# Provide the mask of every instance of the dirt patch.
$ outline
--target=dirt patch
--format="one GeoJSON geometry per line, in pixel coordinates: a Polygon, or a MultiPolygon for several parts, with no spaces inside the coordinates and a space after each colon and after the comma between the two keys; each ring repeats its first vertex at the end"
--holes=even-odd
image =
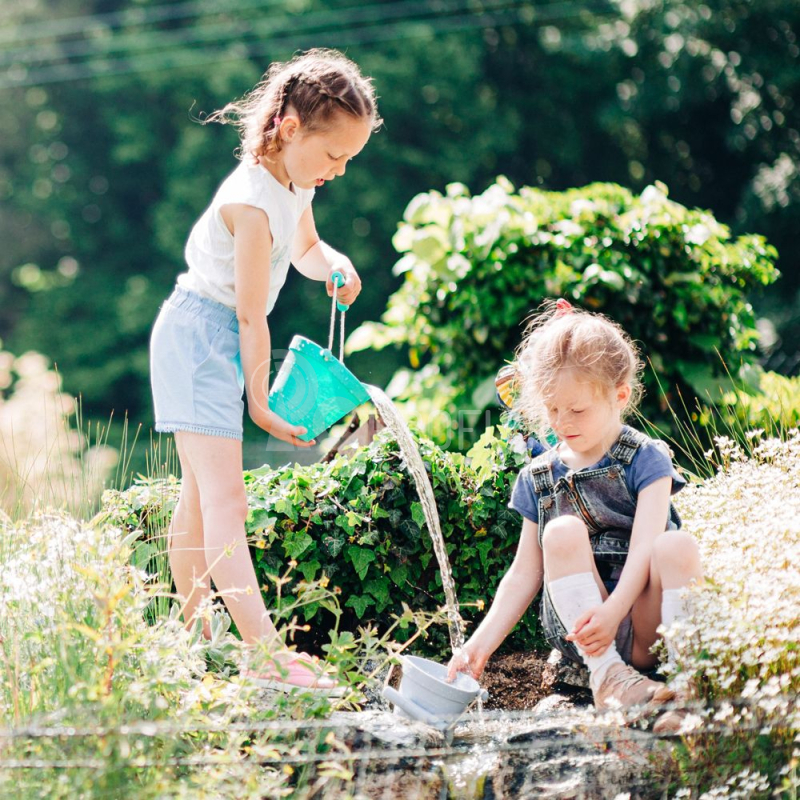
{"type": "Polygon", "coordinates": [[[553,692],[552,669],[548,669],[546,653],[515,653],[493,656],[488,663],[481,680],[482,686],[488,690],[490,697],[484,707],[488,710],[530,710],[543,698],[553,692]]]}
{"type": "Polygon", "coordinates": [[[490,692],[490,698],[484,707],[488,709],[519,711],[533,709],[539,701],[555,692],[571,697],[575,703],[591,702],[586,671],[562,662],[549,660],[550,651],[540,652],[515,653],[492,656],[486,667],[480,683],[490,692]]]}

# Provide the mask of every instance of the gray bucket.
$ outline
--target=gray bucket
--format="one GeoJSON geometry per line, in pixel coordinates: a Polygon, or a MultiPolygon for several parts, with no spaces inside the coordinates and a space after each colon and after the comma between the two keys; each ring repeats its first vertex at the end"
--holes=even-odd
{"type": "Polygon", "coordinates": [[[488,692],[482,689],[477,681],[464,673],[459,673],[452,683],[447,683],[447,667],[431,660],[413,656],[400,656],[403,672],[399,691],[387,685],[383,691],[384,698],[395,705],[395,712],[410,719],[421,721],[444,732],[453,727],[472,702],[480,696],[483,701],[488,698],[488,692]]]}

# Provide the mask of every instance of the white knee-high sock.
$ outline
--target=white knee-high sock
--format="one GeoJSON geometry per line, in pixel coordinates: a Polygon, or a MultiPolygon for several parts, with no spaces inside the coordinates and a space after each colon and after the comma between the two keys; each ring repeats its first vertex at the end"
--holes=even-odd
{"type": "MultiPolygon", "coordinates": [[[[548,590],[554,606],[567,631],[571,632],[580,616],[590,608],[602,605],[603,599],[592,572],[571,575],[551,581],[548,585],[548,590]]],[[[623,663],[613,641],[602,655],[593,657],[589,656],[575,643],[578,650],[590,672],[590,684],[594,690],[600,685],[609,667],[616,663],[623,663]]]]}
{"type": "MultiPolygon", "coordinates": [[[[685,596],[685,587],[673,589],[667,589],[662,592],[661,620],[664,627],[668,628],[677,620],[685,619],[688,615],[688,608],[685,596]]],[[[677,653],[671,640],[665,636],[669,662],[674,666],[677,662],[677,653]]]]}

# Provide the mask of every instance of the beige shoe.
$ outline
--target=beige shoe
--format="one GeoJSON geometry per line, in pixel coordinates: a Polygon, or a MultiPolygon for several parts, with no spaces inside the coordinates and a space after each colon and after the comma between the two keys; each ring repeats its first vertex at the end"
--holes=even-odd
{"type": "Polygon", "coordinates": [[[669,701],[674,697],[674,693],[663,684],[646,678],[633,667],[619,662],[611,666],[608,670],[602,683],[593,692],[594,702],[596,710],[616,709],[652,703],[661,704],[669,701]]]}
{"type": "Polygon", "coordinates": [[[657,735],[666,736],[675,735],[679,733],[685,720],[689,713],[687,709],[678,706],[684,705],[690,701],[690,696],[688,692],[683,691],[677,693],[673,692],[673,695],[670,701],[675,707],[663,712],[656,720],[653,725],[652,732],[657,735]]]}

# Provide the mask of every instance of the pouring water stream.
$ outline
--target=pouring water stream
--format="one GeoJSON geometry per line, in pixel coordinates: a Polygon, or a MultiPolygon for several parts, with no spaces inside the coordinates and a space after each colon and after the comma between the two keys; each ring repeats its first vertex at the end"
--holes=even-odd
{"type": "Polygon", "coordinates": [[[394,435],[416,484],[425,517],[439,566],[446,603],[446,608],[450,640],[453,651],[461,648],[464,644],[463,629],[463,620],[458,610],[458,604],[455,587],[442,533],[434,493],[424,464],[410,430],[387,395],[380,389],[374,386],[365,384],[366,389],[384,421],[394,435]]]}

